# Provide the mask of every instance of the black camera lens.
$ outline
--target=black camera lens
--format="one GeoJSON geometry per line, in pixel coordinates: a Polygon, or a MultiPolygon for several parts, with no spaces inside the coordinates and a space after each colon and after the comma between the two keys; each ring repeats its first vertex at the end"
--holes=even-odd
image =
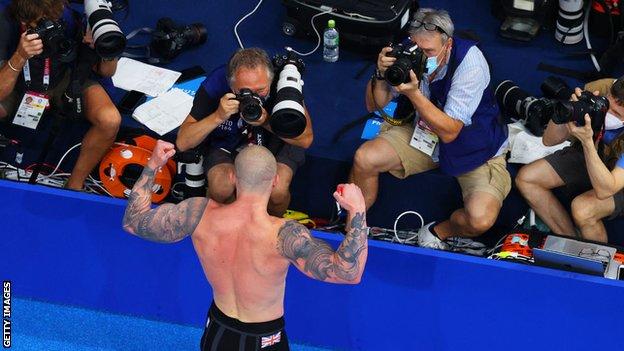
{"type": "Polygon", "coordinates": [[[547,97],[559,100],[568,100],[573,92],[573,90],[560,78],[553,76],[548,76],[543,82],[540,87],[540,88],[546,98],[547,97]]]}
{"type": "Polygon", "coordinates": [[[251,98],[247,98],[242,100],[241,99],[239,111],[242,118],[247,121],[252,122],[256,121],[260,119],[262,115],[262,109],[255,99],[251,98]]]}
{"type": "Polygon", "coordinates": [[[260,119],[262,115],[262,101],[259,96],[248,88],[241,89],[236,98],[239,102],[239,114],[245,121],[250,122],[254,122],[260,119]]]}
{"type": "Polygon", "coordinates": [[[185,27],[183,33],[189,47],[202,44],[206,42],[207,38],[207,33],[208,33],[206,28],[203,24],[199,23],[195,23],[185,27]]]}
{"type": "Polygon", "coordinates": [[[395,62],[395,63],[386,70],[385,78],[390,85],[397,86],[403,83],[406,83],[410,81],[411,62],[408,58],[400,57],[395,62]]]}

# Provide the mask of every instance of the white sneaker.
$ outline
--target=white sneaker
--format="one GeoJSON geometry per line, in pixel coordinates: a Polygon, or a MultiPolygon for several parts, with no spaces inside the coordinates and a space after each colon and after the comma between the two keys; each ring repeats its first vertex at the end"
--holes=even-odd
{"type": "Polygon", "coordinates": [[[448,250],[449,246],[432,233],[429,228],[436,222],[432,222],[419,229],[416,240],[418,245],[422,247],[430,248],[440,250],[448,250]]]}

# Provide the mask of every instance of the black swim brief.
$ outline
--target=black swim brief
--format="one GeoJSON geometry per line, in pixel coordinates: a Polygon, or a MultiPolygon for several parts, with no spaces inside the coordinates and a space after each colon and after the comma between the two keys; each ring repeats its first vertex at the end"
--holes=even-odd
{"type": "Polygon", "coordinates": [[[208,318],[205,330],[201,340],[200,351],[289,351],[288,340],[284,329],[285,323],[283,317],[271,321],[259,323],[245,323],[233,318],[229,317],[219,310],[215,303],[213,302],[208,313],[208,318]]]}

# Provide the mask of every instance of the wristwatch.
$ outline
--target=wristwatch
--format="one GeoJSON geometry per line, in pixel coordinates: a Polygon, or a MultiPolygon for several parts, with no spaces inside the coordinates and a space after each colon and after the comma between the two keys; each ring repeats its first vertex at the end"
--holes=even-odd
{"type": "Polygon", "coordinates": [[[378,68],[376,68],[373,75],[373,78],[380,81],[385,80],[385,78],[383,74],[382,74],[378,68]]]}

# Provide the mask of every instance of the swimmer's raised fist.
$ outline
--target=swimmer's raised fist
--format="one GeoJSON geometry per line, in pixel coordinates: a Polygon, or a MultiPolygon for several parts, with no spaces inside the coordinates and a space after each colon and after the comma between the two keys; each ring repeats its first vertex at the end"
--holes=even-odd
{"type": "Polygon", "coordinates": [[[165,165],[170,158],[175,154],[175,146],[171,143],[160,140],[158,140],[157,143],[147,164],[148,167],[155,170],[165,165]]]}
{"type": "Polygon", "coordinates": [[[334,197],[341,207],[348,211],[365,212],[366,208],[364,198],[360,188],[356,185],[352,183],[348,184],[339,184],[336,190],[333,195],[334,197]]]}

